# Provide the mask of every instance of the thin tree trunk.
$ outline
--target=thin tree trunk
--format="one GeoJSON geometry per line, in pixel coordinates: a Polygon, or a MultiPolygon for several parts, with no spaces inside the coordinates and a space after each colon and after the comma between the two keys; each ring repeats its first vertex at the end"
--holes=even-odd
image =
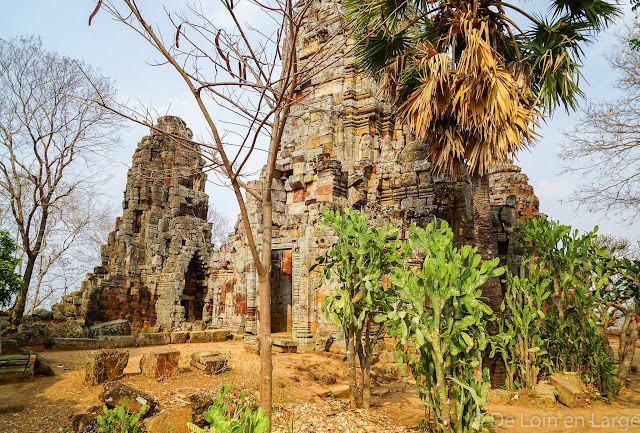
{"type": "Polygon", "coordinates": [[[621,334],[619,352],[619,365],[617,377],[624,386],[626,386],[630,373],[635,351],[638,334],[639,325],[635,320],[635,309],[632,311],[627,313],[621,334]]]}
{"type": "Polygon", "coordinates": [[[275,159],[280,145],[272,143],[270,147],[271,151],[268,158],[265,179],[265,185],[262,205],[263,209],[262,262],[262,275],[259,275],[260,315],[259,337],[261,350],[260,354],[261,362],[261,406],[270,420],[268,432],[271,433],[272,405],[272,349],[271,326],[271,262],[272,240],[272,187],[275,159]]]}
{"type": "Polygon", "coordinates": [[[363,369],[363,405],[364,409],[369,409],[371,400],[371,391],[370,370],[372,358],[372,348],[370,331],[371,325],[371,320],[372,319],[368,318],[366,323],[364,345],[364,359],[360,362],[364,362],[363,369]]]}
{"type": "Polygon", "coordinates": [[[438,335],[437,339],[434,343],[434,348],[436,363],[435,367],[436,385],[439,396],[440,412],[440,418],[443,424],[442,427],[444,433],[449,433],[451,430],[451,415],[448,391],[445,376],[445,363],[440,342],[440,336],[438,335]]]}
{"type": "Polygon", "coordinates": [[[626,348],[627,340],[628,336],[626,331],[631,325],[631,320],[635,321],[635,318],[630,315],[631,314],[625,313],[625,319],[622,326],[620,335],[619,340],[619,351],[620,353],[625,346],[626,348]]]}
{"type": "Polygon", "coordinates": [[[552,301],[554,306],[558,312],[560,323],[564,325],[565,317],[565,308],[562,290],[557,276],[554,276],[553,279],[554,290],[554,294],[552,297],[552,301]]]}
{"type": "Polygon", "coordinates": [[[260,373],[261,377],[260,390],[260,405],[267,415],[271,420],[272,392],[272,363],[271,359],[272,353],[271,326],[271,314],[270,279],[270,271],[263,274],[258,276],[258,289],[260,297],[259,321],[259,327],[258,336],[260,347],[260,373]]]}
{"type": "Polygon", "coordinates": [[[11,319],[13,323],[17,325],[24,314],[24,312],[26,305],[26,301],[30,282],[33,272],[35,264],[36,256],[29,255],[27,261],[27,265],[26,265],[22,280],[22,286],[16,297],[16,300],[13,307],[11,319]]]}
{"type": "Polygon", "coordinates": [[[354,324],[349,324],[347,332],[347,351],[348,371],[348,375],[350,399],[350,407],[353,409],[357,409],[359,405],[359,394],[356,375],[355,342],[356,336],[354,324]]]}

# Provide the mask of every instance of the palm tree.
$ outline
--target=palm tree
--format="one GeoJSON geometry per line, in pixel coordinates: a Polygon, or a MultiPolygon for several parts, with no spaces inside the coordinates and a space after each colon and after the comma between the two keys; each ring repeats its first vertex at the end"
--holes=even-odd
{"type": "MultiPolygon", "coordinates": [[[[475,243],[484,259],[492,259],[495,255],[489,199],[488,168],[515,155],[517,151],[533,144],[537,135],[534,130],[537,120],[562,105],[566,111],[573,110],[582,93],[579,88],[581,48],[618,15],[619,11],[614,5],[602,0],[554,0],[549,2],[548,17],[535,16],[514,5],[498,0],[344,0],[345,13],[356,41],[359,59],[363,69],[378,80],[382,88],[395,102],[399,114],[419,137],[430,143],[429,155],[435,170],[455,176],[467,171],[472,177],[474,211],[475,243]],[[519,22],[529,23],[528,30],[523,31],[519,22]]],[[[503,289],[497,279],[483,286],[483,292],[493,310],[499,315],[503,289]]]]}

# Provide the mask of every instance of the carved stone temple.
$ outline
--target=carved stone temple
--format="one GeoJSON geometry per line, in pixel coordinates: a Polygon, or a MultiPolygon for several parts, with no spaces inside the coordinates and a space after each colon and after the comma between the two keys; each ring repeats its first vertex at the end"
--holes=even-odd
{"type": "MultiPolygon", "coordinates": [[[[315,2],[297,43],[300,61],[306,61],[328,40],[335,41],[328,68],[321,66],[300,84],[297,95],[304,103],[293,106],[277,162],[277,177],[273,182],[272,332],[288,334],[300,347],[310,349],[330,336],[340,342],[339,329],[325,322],[319,306],[331,287],[318,287],[318,275],[308,272],[315,258],[334,242],[334,234],[317,229],[322,209],[349,207],[363,209],[374,224],[389,221],[406,235],[411,224],[424,226],[435,217],[449,221],[458,243],[473,243],[473,218],[470,180],[466,177],[454,181],[435,174],[426,156],[428,144],[415,139],[406,126],[394,120],[390,106],[378,96],[375,83],[359,74],[354,57],[346,44],[337,0],[315,2]]],[[[169,137],[166,133],[189,139],[192,133],[179,118],[163,116],[149,136],[142,139],[133,158],[123,202],[123,214],[102,253],[102,263],[83,283],[81,296],[68,296],[65,302],[75,302],[77,316],[90,323],[127,317],[137,329],[178,329],[193,325],[230,328],[237,333],[256,333],[258,320],[257,277],[240,219],[222,249],[214,252],[210,241],[210,225],[206,221],[208,199],[204,191],[203,163],[189,143],[169,137]]],[[[520,168],[508,163],[492,168],[490,179],[496,250],[506,264],[516,271],[520,262],[513,231],[515,221],[538,212],[538,201],[520,168]]],[[[253,229],[260,236],[262,225],[260,203],[247,194],[253,229]]]]}
{"type": "Polygon", "coordinates": [[[89,274],[82,285],[82,297],[77,313],[89,324],[123,318],[130,319],[133,328],[151,329],[158,324],[173,328],[186,321],[210,319],[205,302],[212,248],[210,223],[206,221],[208,206],[208,197],[204,192],[206,177],[202,170],[204,163],[191,143],[170,138],[167,133],[187,139],[192,139],[192,133],[180,118],[168,116],[158,119],[157,130],[152,130],[151,135],[143,138],[134,154],[131,167],[128,172],[123,204],[123,216],[116,219],[115,231],[110,233],[107,245],[101,247],[102,264],[89,274]]]}

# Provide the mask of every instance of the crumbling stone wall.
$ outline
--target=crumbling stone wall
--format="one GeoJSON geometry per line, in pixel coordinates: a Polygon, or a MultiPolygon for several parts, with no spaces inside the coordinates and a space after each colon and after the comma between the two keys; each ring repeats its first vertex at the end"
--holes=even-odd
{"type": "Polygon", "coordinates": [[[204,163],[191,139],[192,133],[181,119],[171,116],[158,118],[156,127],[139,143],[128,172],[123,204],[123,215],[116,219],[115,230],[110,233],[107,244],[102,247],[102,264],[89,273],[82,284],[81,301],[76,307],[76,316],[84,319],[88,324],[118,319],[130,319],[133,328],[140,329],[179,327],[187,321],[206,321],[210,319],[211,305],[205,303],[211,253],[211,225],[207,222],[208,198],[204,191],[206,176],[202,169],[204,163]]]}
{"type": "Polygon", "coordinates": [[[521,222],[532,217],[539,212],[539,200],[535,195],[532,187],[528,182],[528,178],[517,165],[514,165],[512,161],[507,161],[490,168],[490,178],[489,176],[491,194],[490,201],[492,206],[501,206],[509,203],[515,206],[517,220],[521,222]]]}

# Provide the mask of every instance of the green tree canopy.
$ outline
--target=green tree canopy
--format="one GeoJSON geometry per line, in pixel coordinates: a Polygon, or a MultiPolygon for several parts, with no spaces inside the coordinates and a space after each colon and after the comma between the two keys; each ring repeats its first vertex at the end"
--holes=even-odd
{"type": "Polygon", "coordinates": [[[17,247],[15,243],[6,231],[0,230],[0,307],[6,307],[9,303],[13,295],[17,293],[21,286],[21,276],[15,272],[16,266],[20,263],[20,259],[14,256],[17,247]]]}

